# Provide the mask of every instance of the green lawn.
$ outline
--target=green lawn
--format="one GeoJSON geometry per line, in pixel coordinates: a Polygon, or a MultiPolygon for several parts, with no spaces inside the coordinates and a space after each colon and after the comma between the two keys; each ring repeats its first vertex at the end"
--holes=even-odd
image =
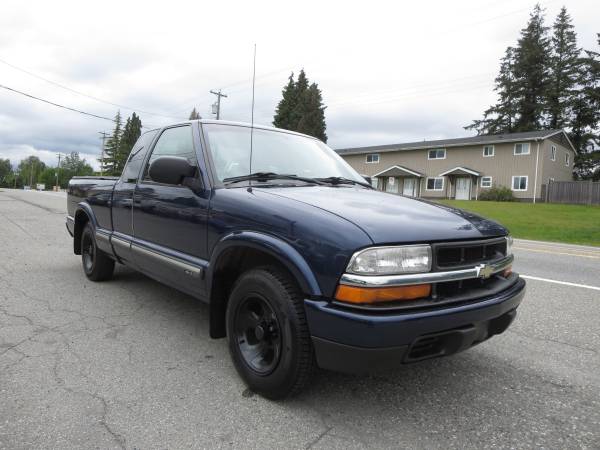
{"type": "Polygon", "coordinates": [[[518,238],[600,246],[600,207],[594,206],[570,205],[557,204],[506,202],[444,200],[440,203],[467,210],[494,220],[506,226],[514,237],[518,238]]]}

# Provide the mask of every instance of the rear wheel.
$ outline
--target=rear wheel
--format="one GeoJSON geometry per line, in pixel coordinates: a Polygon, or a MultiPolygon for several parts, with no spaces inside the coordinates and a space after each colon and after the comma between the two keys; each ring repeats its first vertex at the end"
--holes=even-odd
{"type": "Polygon", "coordinates": [[[251,389],[268,398],[279,399],[298,393],[308,382],[315,366],[312,344],[304,312],[303,298],[294,280],[286,273],[274,267],[263,267],[248,271],[240,276],[231,293],[227,308],[227,332],[230,352],[237,371],[251,389]]]}
{"type": "Polygon", "coordinates": [[[83,270],[88,278],[93,281],[103,281],[111,278],[113,274],[115,263],[113,259],[97,248],[94,231],[89,222],[88,222],[83,230],[81,238],[81,250],[83,270]]]}

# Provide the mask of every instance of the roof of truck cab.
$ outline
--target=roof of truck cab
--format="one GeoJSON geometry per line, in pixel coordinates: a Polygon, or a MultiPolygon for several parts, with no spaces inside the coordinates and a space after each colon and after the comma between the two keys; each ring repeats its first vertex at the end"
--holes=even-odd
{"type": "Polygon", "coordinates": [[[213,124],[235,126],[252,127],[256,129],[268,130],[273,131],[283,132],[296,135],[318,140],[318,139],[312,136],[297,132],[281,128],[274,127],[270,126],[257,124],[253,124],[246,122],[230,121],[211,119],[200,119],[196,120],[191,120],[179,122],[167,125],[161,128],[171,127],[175,125],[186,124],[190,124],[196,122],[203,125],[206,124],[213,124]]]}

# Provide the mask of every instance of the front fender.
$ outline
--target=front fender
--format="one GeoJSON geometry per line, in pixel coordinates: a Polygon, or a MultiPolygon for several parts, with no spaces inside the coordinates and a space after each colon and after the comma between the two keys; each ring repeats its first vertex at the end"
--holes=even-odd
{"type": "Polygon", "coordinates": [[[238,231],[227,235],[220,240],[213,249],[207,273],[209,292],[212,290],[213,270],[217,265],[219,259],[223,252],[232,247],[246,247],[262,251],[272,256],[282,263],[294,276],[298,282],[303,292],[312,296],[323,296],[320,287],[311,269],[305,260],[296,249],[286,242],[278,238],[267,234],[251,231],[238,231]]]}

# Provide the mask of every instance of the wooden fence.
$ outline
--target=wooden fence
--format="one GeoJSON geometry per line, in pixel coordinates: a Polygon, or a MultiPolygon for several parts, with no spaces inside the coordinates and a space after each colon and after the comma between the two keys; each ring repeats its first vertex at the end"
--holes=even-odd
{"type": "Polygon", "coordinates": [[[594,182],[590,181],[564,181],[556,182],[551,181],[546,185],[542,185],[542,197],[546,202],[551,203],[583,204],[588,205],[600,205],[600,182],[594,182]]]}

